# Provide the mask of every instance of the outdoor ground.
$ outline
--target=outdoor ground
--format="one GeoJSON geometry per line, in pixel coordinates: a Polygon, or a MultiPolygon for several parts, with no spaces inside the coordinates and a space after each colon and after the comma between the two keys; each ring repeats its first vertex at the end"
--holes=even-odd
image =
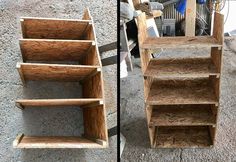
{"type": "MultiPolygon", "coordinates": [[[[95,161],[100,162],[109,161],[116,161],[116,136],[112,137],[109,142],[110,146],[108,149],[21,149],[12,149],[12,143],[18,133],[24,133],[28,135],[79,135],[82,131],[82,119],[81,110],[74,107],[70,108],[46,109],[48,108],[26,110],[22,111],[15,106],[15,99],[21,99],[44,98],[55,98],[76,97],[80,96],[79,90],[80,86],[76,83],[53,83],[47,82],[43,83],[37,82],[29,82],[26,87],[23,87],[16,69],[16,62],[22,62],[18,39],[21,38],[20,17],[36,17],[59,18],[69,18],[74,19],[81,18],[85,7],[89,7],[91,14],[94,19],[98,42],[99,46],[116,41],[116,0],[98,0],[100,1],[86,0],[20,0],[15,1],[7,0],[1,0],[0,3],[0,162],[75,162],[79,161],[83,162],[87,162],[95,161]]],[[[116,77],[116,65],[103,67],[107,113],[107,118],[108,128],[116,126],[116,77]]],[[[105,55],[114,55],[117,51],[111,51],[105,55]]]]}
{"type": "MultiPolygon", "coordinates": [[[[236,162],[236,89],[236,39],[230,38],[225,41],[223,60],[223,64],[221,86],[220,108],[218,126],[216,140],[217,142],[214,148],[210,149],[151,149],[150,146],[146,121],[146,115],[144,109],[143,84],[143,79],[140,67],[140,59],[135,59],[134,62],[135,67],[133,72],[130,72],[128,77],[121,80],[121,95],[121,131],[126,138],[126,144],[122,156],[122,161],[127,162],[133,161],[136,162],[140,161],[151,162],[153,161],[158,162],[227,162],[236,162]]],[[[189,50],[183,49],[179,49],[170,52],[170,50],[164,50],[161,57],[171,57],[169,56],[182,57],[192,55],[192,56],[209,55],[209,50],[201,49],[195,49],[189,50]]]]}

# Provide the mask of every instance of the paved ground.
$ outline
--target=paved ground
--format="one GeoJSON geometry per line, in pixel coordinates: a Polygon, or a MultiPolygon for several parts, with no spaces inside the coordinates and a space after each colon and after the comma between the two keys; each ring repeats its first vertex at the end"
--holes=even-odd
{"type": "MultiPolygon", "coordinates": [[[[82,118],[81,111],[77,108],[63,109],[65,108],[55,109],[49,109],[45,108],[40,111],[36,109],[27,110],[23,112],[15,107],[15,100],[25,98],[25,99],[36,98],[52,98],[75,97],[81,96],[78,92],[80,85],[73,83],[37,83],[30,82],[27,87],[23,87],[16,69],[16,61],[22,61],[18,43],[18,39],[21,38],[19,18],[22,16],[37,17],[72,18],[81,18],[85,7],[89,7],[95,22],[95,25],[99,46],[116,40],[116,0],[102,0],[98,1],[86,0],[81,1],[71,0],[19,0],[15,1],[5,0],[1,0],[0,3],[0,162],[33,162],[54,162],[97,161],[101,162],[108,161],[116,161],[116,137],[110,138],[110,148],[98,150],[94,149],[37,149],[21,150],[12,148],[12,142],[18,133],[24,133],[27,135],[79,135],[82,131],[82,118]]],[[[116,66],[104,67],[104,76],[107,111],[108,128],[112,127],[116,125],[116,66]]],[[[113,55],[117,52],[114,51],[105,55],[113,55]]]]}
{"type": "MultiPolygon", "coordinates": [[[[143,80],[140,67],[140,60],[136,58],[134,71],[126,78],[121,80],[121,131],[126,138],[127,142],[122,157],[122,161],[126,162],[135,161],[135,162],[140,161],[150,162],[154,161],[163,162],[175,162],[179,161],[184,162],[236,162],[236,89],[236,40],[232,39],[227,39],[224,51],[221,91],[220,108],[217,137],[216,137],[217,145],[212,149],[150,149],[147,127],[144,109],[143,90],[143,80]]],[[[191,54],[196,56],[206,54],[203,49],[194,49],[191,51],[184,50],[175,50],[174,52],[164,51],[161,57],[171,57],[169,56],[182,57],[191,54]]]]}

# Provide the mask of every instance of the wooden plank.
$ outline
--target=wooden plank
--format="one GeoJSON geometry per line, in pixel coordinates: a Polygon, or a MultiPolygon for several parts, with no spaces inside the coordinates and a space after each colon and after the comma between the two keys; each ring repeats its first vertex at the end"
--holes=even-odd
{"type": "Polygon", "coordinates": [[[23,36],[23,38],[47,39],[64,39],[77,40],[84,39],[83,37],[84,31],[88,28],[86,27],[91,26],[91,20],[78,20],[70,19],[72,20],[66,19],[58,19],[44,18],[40,18],[22,17],[21,19],[23,26],[22,30],[23,36]]]}
{"type": "Polygon", "coordinates": [[[22,56],[24,61],[77,61],[84,56],[88,54],[88,49],[93,46],[91,45],[95,42],[94,41],[90,41],[72,40],[58,40],[38,39],[20,39],[20,47],[22,52],[22,56]]]}
{"type": "Polygon", "coordinates": [[[143,48],[142,46],[148,35],[147,32],[146,16],[145,13],[141,13],[137,18],[138,35],[138,40],[140,49],[141,48],[143,48]]]}
{"type": "Polygon", "coordinates": [[[86,65],[92,65],[101,66],[100,61],[100,57],[98,52],[97,54],[97,48],[95,44],[93,44],[88,50],[86,55],[83,55],[83,57],[81,57],[79,61],[81,63],[79,64],[86,65]]]}
{"type": "Polygon", "coordinates": [[[157,137],[156,142],[156,147],[159,148],[203,148],[212,147],[212,141],[208,131],[208,127],[206,126],[198,126],[194,127],[158,127],[158,130],[156,136],[157,137]]]}
{"type": "Polygon", "coordinates": [[[17,147],[17,146],[21,141],[24,136],[24,134],[19,134],[13,142],[13,146],[14,148],[17,147]]]}
{"type": "Polygon", "coordinates": [[[18,61],[16,67],[20,76],[22,82],[24,86],[26,82],[24,76],[23,72],[21,68],[21,65],[18,61]]]}
{"type": "Polygon", "coordinates": [[[30,80],[37,81],[35,80],[48,81],[79,81],[81,80],[95,71],[95,70],[100,67],[95,66],[75,65],[67,65],[49,64],[45,64],[27,63],[19,63],[18,71],[21,70],[24,78],[26,81],[30,80]]]}
{"type": "Polygon", "coordinates": [[[146,49],[150,49],[167,48],[184,48],[199,47],[197,48],[206,47],[222,47],[222,44],[215,39],[214,37],[210,36],[206,36],[188,37],[179,36],[177,37],[159,37],[161,38],[155,37],[150,37],[144,40],[144,42],[140,44],[140,47],[146,49]]]}
{"type": "Polygon", "coordinates": [[[85,20],[92,20],[91,14],[90,13],[89,8],[86,8],[84,11],[84,13],[82,19],[85,20]]]}
{"type": "Polygon", "coordinates": [[[216,47],[212,47],[211,50],[211,58],[215,66],[218,73],[221,73],[221,69],[222,67],[221,68],[222,60],[222,51],[223,53],[222,49],[223,48],[219,49],[216,47]]]}
{"type": "Polygon", "coordinates": [[[211,105],[162,105],[160,106],[154,106],[153,109],[151,119],[149,126],[193,126],[210,125],[215,126],[216,119],[211,109],[211,105]]]}
{"type": "Polygon", "coordinates": [[[196,19],[195,21],[196,17],[196,0],[187,0],[186,3],[185,21],[185,36],[195,36],[195,25],[196,19]]]}
{"type": "Polygon", "coordinates": [[[219,13],[215,12],[214,15],[214,21],[213,32],[213,36],[216,40],[217,39],[218,42],[223,45],[224,37],[224,15],[223,15],[219,13]]]}
{"type": "Polygon", "coordinates": [[[148,97],[146,101],[148,104],[155,105],[163,105],[184,104],[214,104],[218,103],[218,101],[213,88],[212,84],[208,78],[197,78],[193,79],[193,78],[189,79],[185,78],[181,79],[170,79],[166,78],[168,79],[157,79],[153,81],[148,97]]]}
{"type": "Polygon", "coordinates": [[[117,42],[114,42],[107,44],[99,47],[99,50],[100,54],[104,52],[107,52],[108,51],[117,49],[117,42]]]}
{"type": "Polygon", "coordinates": [[[18,144],[13,146],[15,148],[103,148],[107,147],[93,141],[89,140],[85,138],[77,137],[71,137],[53,136],[24,136],[18,144]]]}
{"type": "MultiPolygon", "coordinates": [[[[153,108],[153,106],[149,105],[145,105],[145,108],[146,112],[145,110],[146,114],[147,121],[148,127],[150,124],[151,119],[153,108]]],[[[151,147],[154,148],[154,143],[155,131],[155,127],[149,127],[148,128],[149,136],[151,147]]]]}
{"type": "Polygon", "coordinates": [[[217,72],[216,68],[211,59],[211,58],[206,57],[202,58],[181,58],[173,59],[175,58],[167,59],[151,59],[146,70],[143,76],[162,77],[207,77],[211,75],[217,75],[221,74],[217,72]]]}
{"type": "Polygon", "coordinates": [[[39,107],[43,107],[48,106],[46,107],[65,106],[81,106],[82,109],[84,105],[86,107],[92,104],[96,105],[100,105],[102,100],[103,99],[95,98],[82,98],[80,99],[24,99],[16,100],[16,105],[19,105],[21,109],[22,108],[26,108],[39,107]]]}

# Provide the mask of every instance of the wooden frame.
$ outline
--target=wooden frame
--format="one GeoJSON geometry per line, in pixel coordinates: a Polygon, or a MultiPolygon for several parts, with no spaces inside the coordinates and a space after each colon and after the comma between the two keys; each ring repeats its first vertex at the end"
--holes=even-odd
{"type": "Polygon", "coordinates": [[[23,83],[26,84],[28,80],[37,81],[73,81],[80,82],[82,86],[82,98],[64,99],[22,99],[16,100],[16,106],[22,110],[32,108],[43,108],[41,107],[53,108],[69,106],[77,106],[83,109],[84,132],[82,137],[66,137],[60,136],[56,137],[52,136],[26,136],[23,134],[18,135],[13,144],[13,148],[104,148],[108,147],[108,139],[106,119],[106,114],[104,100],[104,93],[102,68],[95,35],[95,30],[92,18],[88,9],[86,9],[83,16],[82,20],[55,19],[45,18],[21,18],[21,23],[23,39],[20,39],[20,46],[24,63],[17,63],[17,69],[23,83]],[[73,61],[80,65],[68,65],[66,61],[73,61]],[[58,62],[60,60],[60,64],[54,62],[58,62]]]}
{"type": "Polygon", "coordinates": [[[147,31],[146,18],[145,14],[143,12],[138,18],[138,33],[141,61],[142,70],[144,77],[144,92],[145,106],[150,142],[152,148],[199,148],[212,147],[215,143],[219,105],[220,93],[220,85],[223,41],[223,15],[215,12],[213,35],[211,36],[200,36],[194,37],[190,36],[182,37],[162,37],[158,38],[148,37],[147,31]],[[152,58],[152,51],[161,48],[193,48],[211,47],[210,57],[192,58],[180,58],[162,59],[152,58]]]}

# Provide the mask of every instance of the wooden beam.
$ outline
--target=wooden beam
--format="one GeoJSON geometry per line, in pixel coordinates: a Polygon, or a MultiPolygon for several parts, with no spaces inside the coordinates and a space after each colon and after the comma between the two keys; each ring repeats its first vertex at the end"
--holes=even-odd
{"type": "Polygon", "coordinates": [[[195,36],[195,27],[196,11],[196,0],[187,0],[186,8],[185,19],[185,36],[195,36]]]}

